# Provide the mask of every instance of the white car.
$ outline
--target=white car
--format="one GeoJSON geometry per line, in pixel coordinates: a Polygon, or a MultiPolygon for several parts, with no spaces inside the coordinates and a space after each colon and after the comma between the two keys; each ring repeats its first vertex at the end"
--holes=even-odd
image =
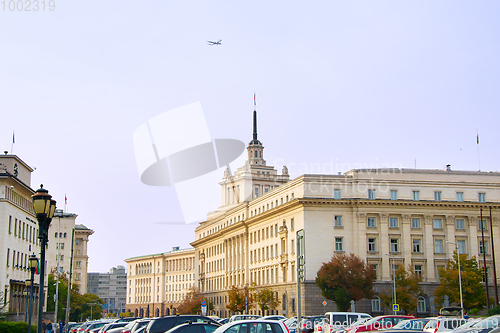
{"type": "Polygon", "coordinates": [[[234,316],[230,317],[228,322],[230,323],[231,322],[245,320],[254,320],[262,318],[261,316],[257,315],[232,315],[234,316]]]}
{"type": "Polygon", "coordinates": [[[285,325],[281,321],[277,321],[257,319],[258,320],[243,320],[226,323],[215,330],[214,333],[288,333],[288,330],[285,325]]]}
{"type": "Polygon", "coordinates": [[[432,333],[447,332],[452,331],[467,322],[467,320],[463,318],[457,317],[438,317],[437,319],[431,319],[424,327],[422,331],[432,333]]]}

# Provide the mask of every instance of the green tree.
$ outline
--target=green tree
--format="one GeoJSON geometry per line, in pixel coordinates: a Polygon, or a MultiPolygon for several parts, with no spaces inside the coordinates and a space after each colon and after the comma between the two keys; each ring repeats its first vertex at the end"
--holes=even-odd
{"type": "Polygon", "coordinates": [[[227,309],[233,312],[237,312],[244,313],[246,306],[247,302],[247,308],[250,309],[252,308],[253,299],[251,293],[249,293],[247,289],[243,288],[239,288],[233,285],[228,292],[229,302],[226,306],[227,309]]]}
{"type": "MultiPolygon", "coordinates": [[[[486,304],[485,288],[482,284],[483,278],[483,269],[479,265],[475,256],[468,260],[466,254],[460,254],[460,266],[462,286],[463,307],[467,310],[482,310],[486,304]]],[[[446,267],[439,269],[440,283],[436,289],[434,294],[437,298],[437,302],[442,304],[446,294],[449,298],[450,303],[455,303],[460,304],[460,288],[459,283],[458,254],[454,250],[453,259],[448,261],[446,267]]]]}
{"type": "MultiPolygon", "coordinates": [[[[65,309],[67,300],[68,280],[66,273],[60,273],[59,276],[58,301],[58,308],[57,319],[65,319],[65,309]]],[[[47,282],[48,286],[47,293],[47,311],[55,311],[55,306],[56,284],[56,272],[54,268],[48,276],[47,282]]],[[[73,297],[75,294],[70,295],[73,297]]]]}
{"type": "MultiPolygon", "coordinates": [[[[192,287],[191,289],[186,295],[184,299],[177,308],[177,312],[180,314],[201,314],[201,304],[205,297],[199,291],[192,287]]],[[[210,311],[214,309],[213,303],[206,299],[207,305],[207,310],[210,311]]]]}
{"type": "Polygon", "coordinates": [[[267,287],[258,287],[254,281],[250,289],[252,293],[252,297],[254,301],[263,312],[272,309],[274,310],[281,303],[275,296],[275,294],[271,288],[267,287]]]}
{"type": "Polygon", "coordinates": [[[324,263],[317,273],[316,284],[321,291],[323,297],[335,301],[340,311],[346,311],[349,309],[351,300],[357,301],[363,298],[372,298],[374,294],[373,291],[373,285],[376,275],[375,271],[372,265],[366,263],[361,259],[353,254],[347,255],[343,253],[336,253],[330,262],[324,263]]]}
{"type": "MultiPolygon", "coordinates": [[[[395,272],[397,304],[399,304],[400,309],[404,311],[407,314],[417,310],[417,299],[422,293],[422,289],[420,284],[422,281],[422,276],[414,271],[411,265],[409,265],[406,270],[403,266],[398,266],[395,272]]],[[[389,292],[384,292],[380,294],[380,297],[383,301],[385,306],[389,307],[393,302],[393,291],[389,292]]]]}

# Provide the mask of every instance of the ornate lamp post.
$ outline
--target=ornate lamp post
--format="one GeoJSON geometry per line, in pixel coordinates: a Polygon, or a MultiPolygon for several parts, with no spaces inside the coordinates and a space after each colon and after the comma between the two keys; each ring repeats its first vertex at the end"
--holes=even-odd
{"type": "Polygon", "coordinates": [[[44,286],[45,264],[45,252],[48,240],[48,232],[50,225],[56,206],[56,201],[51,199],[52,197],[45,188],[44,190],[43,183],[41,186],[32,197],[35,214],[39,224],[39,235],[41,251],[40,256],[40,272],[39,295],[38,324],[38,333],[42,333],[43,301],[44,303],[44,286]]]}
{"type": "Polygon", "coordinates": [[[30,288],[29,299],[29,309],[28,314],[29,318],[28,320],[29,326],[28,333],[31,333],[31,323],[33,306],[32,302],[33,298],[33,293],[34,275],[38,266],[38,259],[35,254],[32,254],[29,258],[29,259],[28,263],[31,274],[31,278],[28,280],[26,280],[26,286],[30,288]]]}

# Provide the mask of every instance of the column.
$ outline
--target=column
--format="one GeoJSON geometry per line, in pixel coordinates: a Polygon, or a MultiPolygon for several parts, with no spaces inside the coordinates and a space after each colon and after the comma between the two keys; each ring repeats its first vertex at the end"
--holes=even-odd
{"type": "Polygon", "coordinates": [[[412,263],[413,242],[411,236],[411,215],[407,215],[402,215],[401,232],[401,240],[402,244],[401,245],[403,250],[402,253],[404,260],[405,267],[412,263]]]}
{"type": "MultiPolygon", "coordinates": [[[[482,258],[479,254],[478,229],[478,217],[476,216],[468,216],[469,228],[468,227],[469,235],[468,239],[470,244],[466,244],[466,252],[468,256],[469,257],[470,257],[474,255],[477,257],[478,261],[483,259],[482,258]]],[[[483,214],[483,218],[484,220],[484,216],[483,214]]]]}
{"type": "Polygon", "coordinates": [[[391,281],[391,270],[390,261],[391,257],[385,255],[385,253],[390,253],[390,239],[388,227],[388,214],[379,214],[380,228],[380,245],[381,251],[380,251],[382,259],[382,270],[380,275],[382,280],[391,281]]]}
{"type": "MultiPolygon", "coordinates": [[[[433,229],[433,217],[430,215],[425,215],[423,219],[424,226],[425,248],[424,250],[427,255],[426,272],[427,277],[434,278],[435,276],[435,271],[434,254],[435,250],[434,246],[433,229]]],[[[443,248],[445,245],[443,243],[443,248]]]]}
{"type": "Polygon", "coordinates": [[[366,230],[367,218],[366,214],[362,213],[356,213],[357,223],[353,223],[355,226],[353,234],[353,239],[362,239],[365,241],[356,242],[358,243],[358,249],[352,249],[355,254],[357,250],[358,255],[362,258],[367,258],[367,240],[368,238],[366,234],[366,230]]]}

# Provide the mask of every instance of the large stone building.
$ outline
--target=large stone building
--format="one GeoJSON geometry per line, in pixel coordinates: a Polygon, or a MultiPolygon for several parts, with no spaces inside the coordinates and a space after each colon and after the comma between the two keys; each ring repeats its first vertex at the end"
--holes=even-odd
{"type": "MultiPolygon", "coordinates": [[[[311,315],[337,309],[330,300],[324,307],[320,291],[315,284],[316,273],[324,262],[328,262],[335,253],[353,253],[374,266],[377,274],[375,289],[376,294],[391,288],[391,269],[396,265],[408,266],[423,276],[424,294],[419,297],[417,312],[421,315],[436,314],[437,305],[432,294],[438,283],[438,268],[444,266],[457,246],[459,253],[475,256],[483,266],[483,248],[485,252],[488,280],[492,269],[492,240],[499,249],[500,230],[498,215],[500,204],[500,172],[453,171],[449,165],[443,170],[394,169],[357,169],[335,175],[308,174],[289,180],[286,165],[281,175],[271,166],[266,166],[263,144],[257,139],[256,114],[254,110],[254,134],[248,146],[248,161],[233,174],[227,169],[220,184],[222,188],[222,206],[208,214],[208,218],[196,228],[193,245],[195,284],[215,306],[214,314],[225,317],[231,314],[226,309],[228,291],[233,285],[242,288],[255,284],[272,287],[281,302],[280,306],[270,313],[282,312],[289,316],[297,314],[297,297],[301,298],[302,314],[311,315]],[[304,233],[305,278],[301,285],[301,295],[297,295],[297,234],[299,230],[304,233]],[[493,209],[490,223],[489,207],[493,209]]],[[[143,282],[133,281],[130,275],[133,270],[129,263],[129,303],[136,302],[139,289],[144,301],[163,297],[161,288],[169,288],[169,282],[160,282],[160,288],[137,287],[152,280],[150,270],[141,271],[149,276],[143,282]]],[[[378,295],[372,300],[364,300],[357,303],[355,308],[375,315],[390,311],[382,306],[378,295]]],[[[163,274],[164,266],[157,264],[149,267],[158,274],[163,274]]],[[[138,259],[154,261],[151,255],[138,259]]],[[[250,313],[262,313],[251,308],[250,313]]]]}
{"type": "Polygon", "coordinates": [[[76,223],[77,214],[64,212],[62,209],[57,209],[55,213],[49,229],[49,234],[48,251],[46,255],[48,270],[51,272],[58,269],[60,273],[65,273],[69,278],[70,266],[70,261],[73,256],[72,275],[72,285],[78,285],[81,294],[87,293],[87,269],[88,265],[87,244],[89,240],[89,236],[95,232],[81,224],[76,223]],[[74,240],[72,235],[73,229],[75,230],[74,240]],[[73,238],[73,249],[71,244],[73,238]]]}
{"type": "Polygon", "coordinates": [[[125,267],[120,265],[111,269],[109,273],[88,273],[87,280],[87,292],[95,294],[104,301],[103,311],[106,313],[119,314],[125,311],[127,282],[127,276],[125,267]]]}
{"type": "MultiPolygon", "coordinates": [[[[28,257],[35,253],[39,259],[40,247],[38,237],[38,223],[35,216],[31,196],[35,193],[31,186],[31,173],[33,169],[15,155],[0,155],[0,255],[4,264],[0,264],[1,305],[8,303],[8,312],[13,313],[20,313],[23,319],[27,303],[23,293],[26,287],[25,282],[31,275],[28,266],[28,257]]],[[[39,276],[35,275],[34,293],[38,298],[39,290],[39,276]]],[[[33,312],[37,314],[37,303],[33,312]]],[[[22,319],[10,318],[14,320],[22,319]]]]}
{"type": "Polygon", "coordinates": [[[127,283],[127,302],[126,306],[127,312],[133,312],[134,316],[149,317],[168,315],[174,313],[178,305],[197,284],[195,274],[194,249],[179,249],[179,247],[174,247],[172,251],[157,254],[134,257],[125,260],[128,266],[127,283]]]}

